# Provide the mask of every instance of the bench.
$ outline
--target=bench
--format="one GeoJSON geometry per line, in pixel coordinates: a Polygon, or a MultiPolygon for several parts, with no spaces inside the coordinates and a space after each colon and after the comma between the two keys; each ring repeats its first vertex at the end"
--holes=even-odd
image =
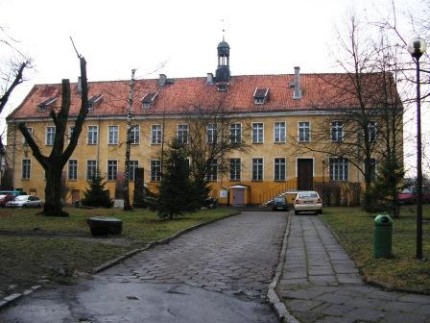
{"type": "Polygon", "coordinates": [[[122,220],[112,217],[91,217],[87,219],[87,223],[90,228],[91,234],[94,236],[101,236],[111,234],[121,234],[122,230],[122,220]]]}

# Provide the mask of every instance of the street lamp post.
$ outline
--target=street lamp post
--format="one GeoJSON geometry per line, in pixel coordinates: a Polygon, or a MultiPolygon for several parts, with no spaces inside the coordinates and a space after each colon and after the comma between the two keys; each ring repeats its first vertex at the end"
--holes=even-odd
{"type": "Polygon", "coordinates": [[[414,38],[408,46],[408,50],[413,58],[416,64],[416,89],[417,95],[416,99],[417,111],[417,209],[416,228],[417,232],[416,243],[416,258],[421,259],[423,258],[422,249],[422,154],[421,131],[421,115],[420,92],[420,65],[419,60],[422,55],[426,49],[426,44],[424,40],[420,38],[414,38]]]}

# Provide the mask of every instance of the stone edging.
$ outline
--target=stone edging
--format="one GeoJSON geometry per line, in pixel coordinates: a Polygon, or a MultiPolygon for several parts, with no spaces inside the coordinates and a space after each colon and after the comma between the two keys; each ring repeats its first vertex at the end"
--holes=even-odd
{"type": "MultiPolygon", "coordinates": [[[[167,238],[150,242],[148,245],[142,248],[135,249],[125,254],[105,263],[100,266],[93,269],[92,274],[100,272],[130,257],[139,252],[147,250],[156,245],[166,244],[172,240],[177,238],[186,233],[196,229],[200,227],[241,213],[240,211],[235,211],[230,214],[224,217],[216,219],[206,222],[195,225],[178,232],[175,234],[167,238]]],[[[5,307],[9,305],[15,301],[34,292],[42,287],[42,285],[35,285],[30,288],[20,293],[14,293],[6,296],[0,299],[0,310],[5,307]]]]}
{"type": "Polygon", "coordinates": [[[0,309],[21,298],[24,296],[30,295],[32,293],[41,288],[41,285],[35,285],[30,288],[20,293],[14,293],[7,296],[0,300],[0,309]]]}
{"type": "MultiPolygon", "coordinates": [[[[362,269],[358,266],[354,259],[348,255],[355,265],[359,271],[360,277],[362,281],[366,284],[377,287],[383,290],[397,292],[408,293],[412,294],[429,295],[430,297],[430,291],[421,290],[409,288],[394,287],[394,285],[374,280],[368,277],[364,274],[362,269]]],[[[321,219],[322,222],[326,227],[333,235],[339,244],[345,249],[341,243],[339,237],[335,231],[331,229],[327,222],[321,219]]]]}
{"type": "Polygon", "coordinates": [[[270,305],[280,320],[281,323],[298,323],[299,321],[292,315],[289,312],[285,305],[280,299],[276,292],[276,288],[282,275],[287,247],[289,234],[290,234],[290,224],[291,226],[290,216],[291,216],[290,212],[287,213],[287,225],[284,236],[280,253],[279,258],[278,264],[276,269],[274,278],[269,286],[269,289],[267,295],[270,305]]]}

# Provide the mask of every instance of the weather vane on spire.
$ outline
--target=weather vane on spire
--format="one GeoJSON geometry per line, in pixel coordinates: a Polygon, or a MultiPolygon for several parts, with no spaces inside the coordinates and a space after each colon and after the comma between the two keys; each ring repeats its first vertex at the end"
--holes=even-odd
{"type": "Polygon", "coordinates": [[[222,24],[222,38],[224,42],[225,39],[225,21],[224,19],[220,19],[220,20],[222,24]]]}

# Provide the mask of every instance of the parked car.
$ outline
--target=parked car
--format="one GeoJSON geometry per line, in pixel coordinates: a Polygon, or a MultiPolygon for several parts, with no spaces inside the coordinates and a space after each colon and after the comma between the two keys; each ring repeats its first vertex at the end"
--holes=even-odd
{"type": "Polygon", "coordinates": [[[408,189],[404,189],[404,190],[398,193],[397,195],[398,203],[400,204],[407,205],[416,203],[417,199],[416,195],[410,190],[408,189]]]}
{"type": "Polygon", "coordinates": [[[314,191],[301,191],[297,193],[297,194],[294,201],[294,205],[295,213],[296,215],[300,213],[301,212],[314,212],[317,214],[322,214],[323,210],[322,204],[323,206],[323,204],[322,200],[319,195],[318,192],[314,191]]]}
{"type": "Polygon", "coordinates": [[[5,207],[7,202],[12,200],[16,197],[14,195],[8,194],[0,194],[0,207],[5,207]]]}
{"type": "Polygon", "coordinates": [[[21,190],[0,190],[0,195],[12,195],[14,197],[21,195],[27,195],[27,193],[21,190]]]}
{"type": "Polygon", "coordinates": [[[42,207],[42,203],[41,199],[37,196],[31,195],[21,195],[17,196],[12,200],[6,203],[6,207],[15,208],[24,208],[31,207],[40,208],[42,207]]]}
{"type": "Polygon", "coordinates": [[[285,198],[283,197],[275,197],[272,202],[271,204],[272,208],[273,211],[282,210],[287,211],[289,210],[287,202],[285,198]]]}

